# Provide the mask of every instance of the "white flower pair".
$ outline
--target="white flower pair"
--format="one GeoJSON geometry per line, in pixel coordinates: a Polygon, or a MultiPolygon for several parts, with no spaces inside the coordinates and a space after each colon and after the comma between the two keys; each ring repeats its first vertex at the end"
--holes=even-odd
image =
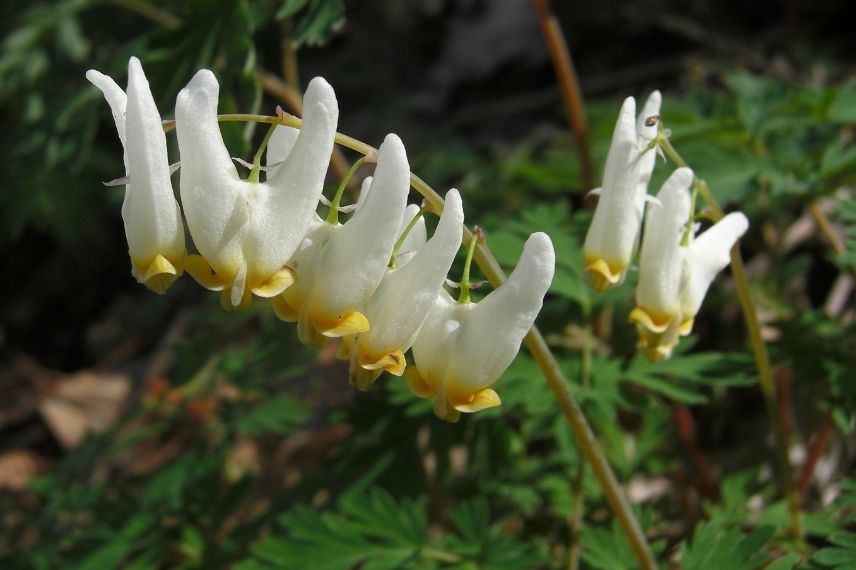
{"type": "Polygon", "coordinates": [[[531,328],[553,275],[554,256],[550,239],[542,233],[530,236],[520,262],[508,281],[478,304],[454,302],[441,286],[460,246],[464,216],[459,193],[452,189],[434,235],[428,241],[423,219],[411,224],[420,208],[406,205],[411,175],[404,147],[397,135],[389,135],[377,152],[375,175],[365,181],[354,215],[344,224],[322,221],[316,213],[335,137],[339,109],[332,89],[323,79],[315,78],[306,90],[302,130],[277,126],[268,142],[266,181],[241,179],[225,146],[217,123],[218,84],[211,71],[200,70],[176,98],[176,128],[181,158],[180,196],[187,224],[199,255],[185,255],[182,215],[173,193],[161,120],[138,59],[130,59],[127,95],[109,78],[91,69],[86,77],[102,91],[110,105],[125,151],[127,181],[123,214],[134,276],[160,294],[185,270],[206,288],[221,292],[221,304],[227,309],[247,307],[255,296],[270,299],[279,318],[296,321],[302,342],[319,345],[327,337],[343,337],[341,356],[350,360],[351,383],[364,390],[385,370],[401,376],[406,368],[405,352],[413,345],[415,361],[407,376],[412,390],[421,397],[436,397],[435,413],[445,419],[456,420],[461,411],[470,412],[500,404],[495,392],[488,388],[512,361],[526,332],[531,328]],[[400,245],[397,263],[390,263],[396,241],[400,245]]]}
{"type": "Polygon", "coordinates": [[[679,168],[666,181],[656,199],[647,196],[647,187],[654,165],[656,154],[650,143],[657,135],[656,116],[662,99],[656,90],[648,99],[639,117],[635,117],[635,102],[632,97],[625,100],[620,112],[606,164],[603,187],[595,192],[601,196],[584,244],[585,271],[594,288],[601,291],[622,283],[637,248],[646,202],[651,202],[646,217],[639,264],[639,281],[636,293],[637,305],[630,314],[630,321],[636,323],[640,334],[639,346],[650,360],[660,360],[669,357],[680,336],[688,335],[707,290],[718,272],[728,265],[730,249],[748,228],[748,221],[742,213],[729,214],[695,240],[696,227],[688,227],[692,219],[690,190],[694,173],[688,168],[679,168]]]}

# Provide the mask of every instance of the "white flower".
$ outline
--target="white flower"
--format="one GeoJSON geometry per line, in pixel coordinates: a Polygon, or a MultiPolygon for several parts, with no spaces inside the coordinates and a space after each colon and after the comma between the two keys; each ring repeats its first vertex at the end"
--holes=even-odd
{"type": "Polygon", "coordinates": [[[693,172],[688,168],[679,168],[667,179],[657,197],[661,205],[648,210],[640,256],[639,280],[636,292],[636,306],[630,314],[629,321],[637,323],[640,336],[640,346],[651,360],[658,360],[668,357],[677,341],[682,318],[679,299],[682,271],[682,253],[680,244],[690,213],[690,196],[688,191],[693,179],[693,172]]]}
{"type": "MultiPolygon", "coordinates": [[[[406,364],[404,353],[410,348],[421,325],[432,308],[461,243],[464,217],[460,195],[457,190],[453,189],[446,194],[444,209],[434,235],[405,261],[399,260],[398,269],[388,269],[380,284],[362,310],[372,326],[370,330],[345,339],[341,356],[350,359],[350,378],[353,385],[362,390],[367,389],[384,370],[399,376],[404,372],[406,364]]],[[[413,241],[417,243],[420,239],[418,229],[413,241]]],[[[402,248],[414,245],[405,241],[402,248]]]]}
{"type": "Polygon", "coordinates": [[[522,340],[531,327],[541,307],[544,296],[552,280],[555,262],[552,244],[547,234],[535,233],[528,239],[516,268],[503,284],[478,303],[457,303],[442,289],[413,344],[414,366],[408,367],[404,374],[409,386],[418,397],[435,398],[434,410],[437,417],[456,422],[461,412],[472,412],[500,405],[499,395],[490,387],[514,359],[522,340]]]}
{"type": "Polygon", "coordinates": [[[694,319],[713,280],[730,262],[730,251],[736,242],[748,229],[748,220],[745,215],[739,212],[734,212],[726,216],[691,242],[684,252],[680,301],[682,316],[681,335],[687,335],[691,331],[694,319]]]}
{"type": "Polygon", "coordinates": [[[689,190],[694,175],[689,168],[680,168],[667,180],[658,196],[660,205],[648,211],[640,258],[639,281],[636,294],[636,306],[630,314],[630,321],[636,323],[639,334],[639,345],[648,360],[658,361],[669,357],[680,336],[688,335],[706,293],[716,274],[728,265],[730,249],[748,228],[748,219],[740,212],[729,214],[693,241],[693,231],[686,231],[691,209],[689,190]],[[685,234],[689,241],[688,245],[681,245],[685,234]]]}
{"type": "Polygon", "coordinates": [[[178,95],[176,107],[176,128],[181,156],[180,192],[189,230],[201,256],[187,256],[186,269],[201,284],[209,289],[224,291],[221,300],[225,308],[244,307],[251,303],[253,294],[267,298],[278,296],[294,279],[292,270],[286,266],[309,229],[322,190],[333,145],[338,115],[338,105],[332,88],[320,77],[311,81],[304,97],[304,123],[296,138],[283,128],[283,149],[273,149],[285,161],[269,174],[265,183],[248,181],[240,178],[224,144],[217,120],[219,84],[211,71],[201,69],[178,95]]]}
{"type": "Polygon", "coordinates": [[[148,82],[138,59],[134,56],[129,61],[127,94],[110,78],[93,69],[86,72],[87,79],[102,91],[111,109],[124,150],[124,159],[127,181],[122,211],[132,268],[132,274],[155,293],[163,294],[182,272],[185,252],[184,230],[180,209],[172,189],[166,142],[160,115],[153,99],[148,82]]]}
{"type": "Polygon", "coordinates": [[[397,135],[390,134],[386,138],[378,151],[377,164],[374,177],[364,182],[362,197],[354,214],[343,226],[318,221],[291,262],[297,274],[297,283],[274,300],[274,308],[281,319],[298,322],[298,332],[303,343],[320,345],[324,337],[337,337],[368,331],[372,325],[360,310],[378,286],[386,270],[393,249],[409,191],[410,171],[404,147],[397,135]]]}
{"type": "Polygon", "coordinates": [[[659,113],[661,98],[659,91],[655,91],[649,97],[637,119],[635,112],[635,100],[631,97],[625,99],[619,114],[606,162],[602,187],[592,192],[599,195],[599,201],[584,243],[585,272],[592,285],[598,292],[622,283],[637,246],[647,193],[647,188],[656,158],[655,152],[647,147],[657,133],[656,121],[650,125],[646,124],[646,119],[659,113]]]}

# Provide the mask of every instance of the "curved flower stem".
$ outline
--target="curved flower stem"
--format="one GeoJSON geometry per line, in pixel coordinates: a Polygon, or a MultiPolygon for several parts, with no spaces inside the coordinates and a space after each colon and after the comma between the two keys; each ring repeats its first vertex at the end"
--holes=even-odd
{"type": "MultiPolygon", "coordinates": [[[[768,418],[775,436],[777,457],[781,474],[781,481],[788,504],[791,536],[800,543],[803,539],[803,529],[800,508],[800,498],[794,484],[793,470],[789,460],[789,439],[780,420],[777,391],[773,377],[769,355],[761,333],[761,329],[756,310],[749,288],[739,244],[735,244],[731,251],[731,270],[746,326],[758,373],[761,390],[764,397],[768,418]]],[[[710,210],[714,223],[723,218],[725,214],[703,179],[693,176],[693,191],[699,195],[710,210]]],[[[672,145],[667,136],[659,136],[659,143],[666,156],[679,167],[689,166],[672,145]]]]}
{"type": "MultiPolygon", "coordinates": [[[[589,464],[603,491],[605,496],[625,535],[642,570],[656,570],[656,564],[645,535],[638,522],[622,489],[606,459],[600,446],[584,414],[570,390],[570,386],[540,331],[534,325],[524,340],[526,345],[542,372],[561,410],[575,437],[585,459],[589,464]]],[[[475,249],[474,260],[495,289],[507,278],[486,243],[479,243],[475,249]]],[[[253,121],[265,123],[278,123],[297,128],[301,127],[302,121],[296,117],[285,115],[277,117],[245,114],[227,114],[218,116],[220,121],[253,121]]],[[[434,213],[441,214],[444,204],[443,198],[417,175],[411,173],[411,187],[421,194],[434,213]]],[[[337,132],[335,138],[336,143],[364,155],[377,151],[373,146],[337,132]]],[[[473,239],[473,233],[464,225],[462,239],[467,243],[473,239]]],[[[174,121],[164,121],[164,130],[168,131],[174,128],[174,121]]]]}

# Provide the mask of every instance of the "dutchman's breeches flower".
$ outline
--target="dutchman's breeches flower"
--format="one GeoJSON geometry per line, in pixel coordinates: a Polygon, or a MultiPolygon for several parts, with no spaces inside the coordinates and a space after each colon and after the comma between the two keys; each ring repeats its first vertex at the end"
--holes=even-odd
{"type": "Polygon", "coordinates": [[[464,218],[461,199],[457,190],[453,189],[446,194],[444,210],[434,235],[411,256],[396,269],[388,269],[377,289],[365,305],[363,311],[371,325],[371,329],[344,341],[342,355],[350,359],[350,382],[359,389],[366,390],[384,370],[398,376],[404,373],[406,363],[404,354],[411,346],[419,329],[436,299],[461,243],[464,218]]]}
{"type": "Polygon", "coordinates": [[[505,282],[478,303],[458,303],[443,289],[437,297],[413,344],[414,366],[408,367],[404,374],[409,386],[416,395],[425,398],[435,398],[434,411],[437,416],[448,421],[457,421],[461,412],[472,412],[500,405],[500,397],[490,387],[514,359],[522,341],[534,322],[553,277],[555,260],[552,243],[546,234],[536,232],[528,239],[516,268],[505,282]]]}
{"type": "Polygon", "coordinates": [[[160,115],[153,99],[148,83],[138,58],[132,57],[129,62],[127,94],[112,79],[92,69],[86,73],[87,79],[102,91],[111,109],[123,147],[127,180],[122,212],[134,277],[154,292],[163,294],[182,272],[185,253],[184,229],[180,210],[171,184],[166,142],[160,115]]]}
{"type": "Polygon", "coordinates": [[[678,339],[682,320],[679,296],[681,285],[683,263],[681,241],[689,217],[691,205],[688,190],[693,179],[693,172],[688,168],[678,168],[666,181],[657,197],[660,204],[648,210],[640,256],[639,280],[636,293],[636,306],[630,314],[630,321],[636,323],[640,336],[639,345],[650,360],[660,360],[669,356],[678,339]]]}
{"type": "Polygon", "coordinates": [[[620,284],[623,280],[637,246],[647,193],[647,187],[654,166],[656,153],[647,147],[657,134],[656,122],[648,124],[647,119],[659,113],[661,98],[659,91],[655,91],[649,97],[637,119],[635,111],[635,101],[631,96],[624,101],[619,114],[606,162],[602,187],[592,191],[600,197],[584,243],[585,273],[591,284],[598,292],[620,284]]]}
{"type": "Polygon", "coordinates": [[[748,228],[748,219],[740,212],[734,212],[726,216],[694,240],[690,234],[691,243],[684,250],[680,301],[682,316],[681,335],[690,334],[694,320],[710,285],[718,273],[730,263],[730,250],[748,228]]]}
{"type": "Polygon", "coordinates": [[[680,336],[686,336],[691,332],[695,316],[713,279],[730,262],[729,251],[748,228],[748,219],[740,212],[729,214],[697,238],[693,239],[694,228],[687,229],[692,220],[689,188],[693,180],[692,170],[680,168],[667,180],[658,196],[660,205],[649,209],[642,246],[639,281],[636,296],[637,305],[630,315],[630,322],[636,322],[640,337],[639,344],[648,360],[657,361],[669,357],[680,336]]]}
{"type": "Polygon", "coordinates": [[[270,170],[265,183],[241,179],[223,141],[217,121],[219,84],[211,71],[201,69],[178,95],[176,107],[176,128],[181,156],[180,192],[189,230],[200,255],[188,256],[185,265],[187,271],[205,288],[223,292],[221,299],[224,308],[242,308],[250,304],[254,295],[265,298],[276,297],[294,281],[293,270],[286,266],[310,228],[322,189],[333,146],[338,116],[338,107],[334,92],[327,82],[318,77],[311,81],[304,97],[303,126],[298,136],[286,128],[281,132],[283,148],[273,153],[287,153],[283,163],[270,170]]]}
{"type": "Polygon", "coordinates": [[[301,342],[318,345],[326,337],[339,337],[368,331],[372,324],[361,309],[374,292],[383,277],[390,260],[409,191],[410,171],[403,143],[395,134],[389,134],[378,151],[375,176],[363,185],[363,195],[353,216],[343,225],[321,222],[313,228],[292,261],[298,281],[273,302],[279,318],[290,321],[297,320],[301,342]]]}

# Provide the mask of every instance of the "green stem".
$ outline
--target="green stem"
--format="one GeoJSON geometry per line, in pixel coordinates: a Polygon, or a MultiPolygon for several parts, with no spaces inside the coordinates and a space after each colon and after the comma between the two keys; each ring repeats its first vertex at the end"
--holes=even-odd
{"type": "MultiPolygon", "coordinates": [[[[646,538],[619,483],[610,467],[598,442],[594,435],[586,418],[570,390],[570,383],[565,377],[540,331],[533,325],[524,342],[541,370],[584,456],[603,491],[604,495],[625,535],[641,570],[655,570],[657,566],[646,538]]],[[[486,243],[476,245],[473,257],[485,276],[495,289],[507,278],[486,243]]],[[[297,128],[301,127],[302,121],[296,117],[288,116],[275,117],[256,115],[219,115],[219,121],[252,121],[283,124],[297,128]]],[[[433,212],[442,213],[444,201],[439,194],[419,177],[411,173],[411,187],[423,196],[433,212]]],[[[334,142],[364,155],[378,151],[368,144],[343,134],[336,133],[334,142]]],[[[470,240],[473,236],[468,227],[463,226],[463,240],[470,240]]],[[[164,129],[168,131],[174,128],[174,121],[164,121],[164,129]]]]}
{"type": "Polygon", "coordinates": [[[263,154],[267,147],[271,137],[277,125],[272,124],[266,133],[253,159],[252,168],[247,181],[259,183],[261,167],[261,159],[263,154]]]}
{"type": "MultiPolygon", "coordinates": [[[[770,359],[761,332],[756,310],[749,287],[744,265],[738,243],[730,251],[731,263],[731,270],[755,361],[769,422],[775,436],[777,460],[780,468],[782,484],[788,504],[791,536],[799,542],[803,540],[803,529],[799,497],[794,485],[794,475],[789,459],[789,441],[779,417],[778,395],[773,377],[770,359]]],[[[693,176],[693,190],[698,193],[711,211],[714,223],[726,215],[703,179],[693,176]]],[[[661,146],[667,157],[679,167],[689,166],[672,145],[667,136],[663,136],[661,120],[661,134],[658,138],[661,146]]]]}
{"type": "Polygon", "coordinates": [[[366,160],[365,156],[357,160],[351,167],[347,173],[342,179],[334,197],[331,202],[330,207],[326,221],[331,224],[335,225],[338,224],[338,217],[340,204],[345,190],[349,181],[366,160]]]}
{"type": "Polygon", "coordinates": [[[476,227],[469,242],[464,266],[462,276],[460,283],[460,294],[458,300],[458,304],[465,304],[470,302],[470,274],[471,264],[476,246],[479,242],[483,242],[483,233],[480,228],[476,227]]]}
{"type": "Polygon", "coordinates": [[[388,266],[391,269],[395,269],[397,264],[396,260],[401,247],[406,239],[418,222],[428,211],[427,207],[423,206],[411,220],[397,240],[394,246],[388,266]]]}

